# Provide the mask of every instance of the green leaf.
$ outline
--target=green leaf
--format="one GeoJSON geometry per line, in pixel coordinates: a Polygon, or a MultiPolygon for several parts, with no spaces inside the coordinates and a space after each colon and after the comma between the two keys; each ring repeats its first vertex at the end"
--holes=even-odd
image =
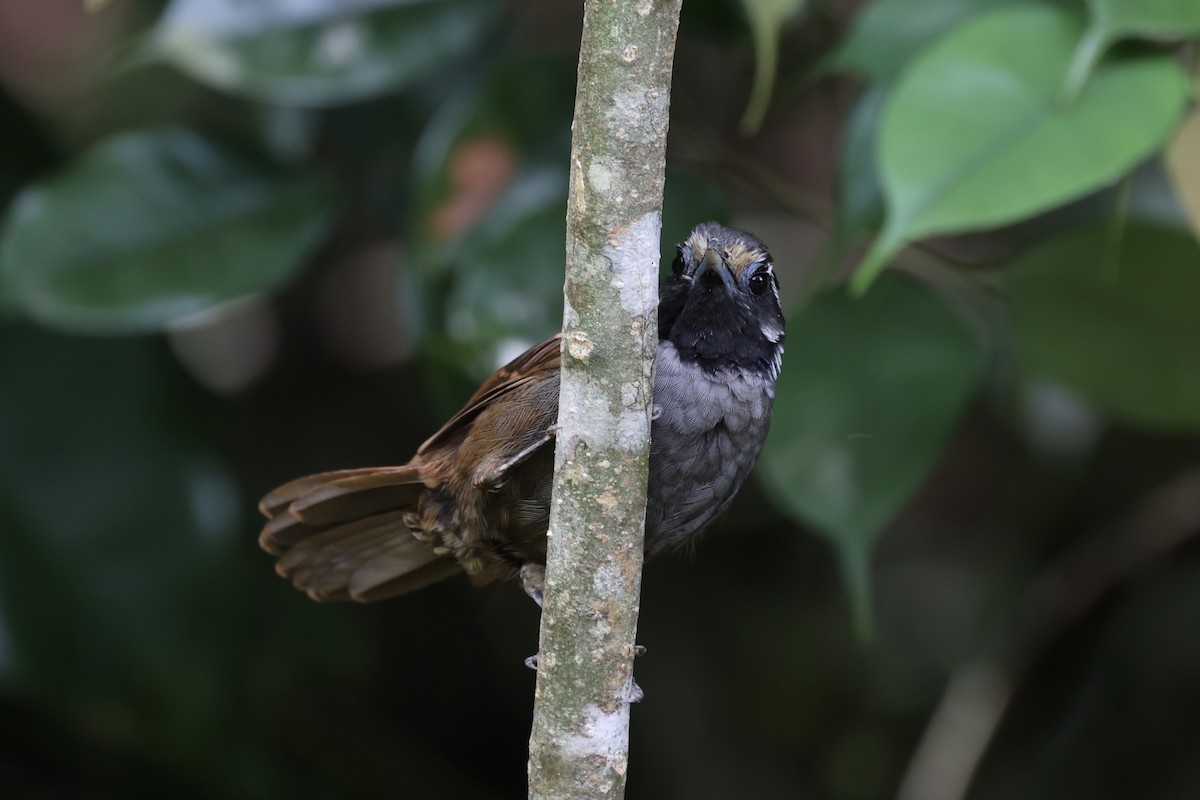
{"type": "Polygon", "coordinates": [[[835,69],[858,72],[866,76],[873,82],[887,84],[893,82],[910,60],[933,41],[963,21],[983,11],[1004,5],[1010,5],[1019,0],[876,0],[865,6],[855,19],[850,31],[831,57],[828,65],[835,69]]]}
{"type": "Polygon", "coordinates": [[[863,292],[889,259],[907,242],[923,236],[972,230],[1009,223],[1074,199],[1115,180],[1160,145],[1174,128],[1187,98],[1186,80],[1170,55],[1137,55],[1103,62],[1073,103],[1063,100],[1064,79],[1082,24],[1068,13],[1043,6],[992,12],[954,30],[912,64],[896,88],[886,110],[880,135],[879,161],[888,209],[886,226],[852,281],[856,291],[863,292]]]}
{"type": "Polygon", "coordinates": [[[1062,383],[1105,412],[1139,425],[1159,430],[1200,430],[1200,315],[1196,311],[1200,293],[1200,247],[1194,238],[1173,230],[1133,225],[1126,230],[1115,278],[1102,273],[1096,266],[1114,255],[1105,253],[1105,235],[1100,228],[1082,228],[1032,249],[1017,260],[1007,276],[1013,324],[1024,371],[1062,383]]]}
{"type": "MultiPolygon", "coordinates": [[[[820,297],[789,321],[788,348],[778,386],[774,422],[761,461],[760,477],[782,510],[813,525],[839,548],[851,586],[865,587],[865,558],[872,540],[921,484],[935,463],[984,370],[985,350],[978,336],[940,299],[908,278],[888,275],[868,297],[853,300],[841,292],[820,297]]],[[[855,601],[863,608],[863,588],[855,588],[855,601]]]]}
{"type": "Polygon", "coordinates": [[[165,59],[201,83],[229,92],[278,103],[324,107],[351,102],[401,88],[475,49],[494,16],[495,6],[485,0],[311,0],[302,4],[233,2],[229,0],[175,0],[163,15],[142,57],[165,59]]]}
{"type": "Polygon", "coordinates": [[[330,226],[332,202],[326,183],[314,177],[283,173],[229,151],[187,130],[172,129],[126,134],[99,144],[60,172],[20,193],[0,238],[0,286],[7,300],[44,324],[82,332],[113,333],[154,330],[180,318],[228,300],[274,288],[296,272],[330,226]]]}
{"type": "Polygon", "coordinates": [[[769,105],[775,78],[778,59],[778,46],[781,29],[788,20],[801,12],[807,4],[807,0],[742,0],[749,21],[755,49],[755,73],[751,93],[739,127],[743,135],[751,135],[759,129],[769,105]]]}

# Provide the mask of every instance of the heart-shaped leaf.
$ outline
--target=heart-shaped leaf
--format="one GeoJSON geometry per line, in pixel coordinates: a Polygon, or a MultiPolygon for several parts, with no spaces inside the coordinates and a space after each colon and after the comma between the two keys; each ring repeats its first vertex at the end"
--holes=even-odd
{"type": "Polygon", "coordinates": [[[841,553],[856,604],[860,631],[866,629],[866,558],[871,541],[914,493],[936,462],[965,405],[982,377],[985,351],[979,337],[946,303],[908,278],[890,276],[865,298],[851,299],[842,292],[821,296],[789,321],[787,354],[777,389],[776,409],[771,433],[762,456],[760,475],[779,507],[829,537],[841,553]]]}
{"type": "Polygon", "coordinates": [[[1067,103],[1063,94],[1065,76],[1083,23],[1067,12],[1045,6],[998,10],[959,27],[921,55],[904,74],[887,105],[880,134],[879,163],[888,209],[886,226],[853,279],[853,287],[861,293],[902,245],[919,237],[978,229],[1012,222],[1080,196],[1113,181],[1160,145],[1174,128],[1188,96],[1186,81],[1174,59],[1162,54],[1140,54],[1104,61],[1075,99],[1067,103]]]}
{"type": "Polygon", "coordinates": [[[0,291],[8,302],[45,324],[81,332],[112,333],[153,330],[224,301],[271,289],[295,272],[329,228],[332,200],[326,183],[315,176],[286,173],[234,153],[190,131],[170,129],[126,134],[100,144],[60,172],[21,192],[0,236],[0,291]]]}

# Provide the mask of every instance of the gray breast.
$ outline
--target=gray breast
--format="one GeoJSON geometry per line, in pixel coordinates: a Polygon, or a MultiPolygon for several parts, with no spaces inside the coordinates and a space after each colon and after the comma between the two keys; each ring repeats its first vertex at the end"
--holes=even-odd
{"type": "Polygon", "coordinates": [[[775,383],[769,377],[737,369],[707,372],[698,365],[681,361],[672,343],[659,343],[653,401],[662,410],[652,427],[646,534],[647,556],[682,545],[724,511],[750,472],[760,452],[769,427],[775,383]]]}

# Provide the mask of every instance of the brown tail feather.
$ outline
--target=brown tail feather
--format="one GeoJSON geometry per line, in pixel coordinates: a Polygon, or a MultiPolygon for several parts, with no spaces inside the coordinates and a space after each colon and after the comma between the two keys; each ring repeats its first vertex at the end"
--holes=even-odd
{"type": "Polygon", "coordinates": [[[395,511],[368,517],[330,528],[316,528],[300,525],[307,533],[303,540],[297,542],[281,555],[276,566],[277,573],[284,577],[292,577],[299,568],[311,568],[314,564],[326,569],[346,565],[350,560],[373,557],[379,549],[384,533],[403,532],[412,538],[406,527],[402,531],[404,511],[395,511]]]}
{"type": "Polygon", "coordinates": [[[282,555],[291,547],[313,534],[314,529],[304,525],[298,520],[287,513],[285,507],[278,515],[269,519],[259,536],[259,544],[262,549],[271,554],[277,556],[282,555]]]}
{"type": "Polygon", "coordinates": [[[390,467],[321,473],[284,484],[266,496],[259,507],[269,519],[260,536],[260,546],[279,557],[276,570],[315,600],[350,599],[367,602],[415,590],[457,572],[461,567],[455,559],[438,555],[413,535],[403,520],[407,510],[417,502],[424,488],[414,467],[390,467]]]}
{"type": "Polygon", "coordinates": [[[348,469],[344,470],[322,472],[296,479],[281,485],[263,497],[259,504],[259,509],[262,514],[270,518],[284,510],[293,502],[308,492],[339,479],[374,470],[348,469]]]}
{"type": "Polygon", "coordinates": [[[444,579],[460,571],[462,566],[453,558],[441,558],[422,567],[354,595],[354,599],[364,603],[385,599],[419,589],[444,579]]]}
{"type": "Polygon", "coordinates": [[[277,571],[316,600],[349,598],[362,601],[413,589],[432,581],[428,568],[437,565],[438,577],[445,577],[460,569],[455,560],[439,556],[413,536],[403,521],[404,512],[396,511],[360,520],[317,533],[289,550],[277,563],[277,571]],[[388,585],[386,593],[379,590],[388,585]]]}
{"type": "Polygon", "coordinates": [[[378,471],[372,470],[357,471],[321,485],[303,494],[289,505],[289,512],[307,525],[320,526],[355,520],[368,515],[414,505],[424,488],[416,468],[404,467],[378,471]]]}

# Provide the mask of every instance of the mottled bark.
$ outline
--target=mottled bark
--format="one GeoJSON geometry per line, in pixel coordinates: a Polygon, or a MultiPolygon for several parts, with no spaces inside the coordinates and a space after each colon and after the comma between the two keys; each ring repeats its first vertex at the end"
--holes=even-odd
{"type": "Polygon", "coordinates": [[[653,367],[657,340],[657,274],[670,83],[680,0],[586,0],[574,124],[567,226],[563,364],[547,574],[529,768],[531,798],[622,798],[628,762],[628,728],[633,656],[641,578],[653,367]]]}

